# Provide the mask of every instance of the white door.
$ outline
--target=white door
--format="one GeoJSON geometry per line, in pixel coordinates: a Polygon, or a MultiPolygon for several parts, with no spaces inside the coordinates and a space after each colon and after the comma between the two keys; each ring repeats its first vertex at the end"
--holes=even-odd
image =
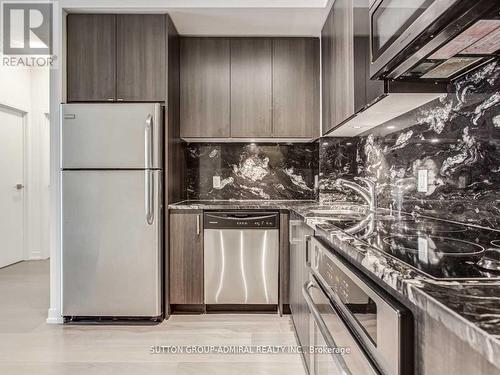
{"type": "Polygon", "coordinates": [[[0,268],[9,265],[24,259],[23,244],[23,237],[24,187],[24,175],[23,171],[24,163],[24,116],[22,113],[13,111],[0,107],[0,213],[0,268]]]}

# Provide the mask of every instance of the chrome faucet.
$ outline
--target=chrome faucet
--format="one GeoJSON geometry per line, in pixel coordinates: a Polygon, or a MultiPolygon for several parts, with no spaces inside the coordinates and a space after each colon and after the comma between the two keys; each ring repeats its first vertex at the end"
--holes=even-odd
{"type": "Polygon", "coordinates": [[[343,179],[340,178],[335,181],[336,185],[348,187],[355,191],[362,196],[369,206],[370,211],[376,212],[377,206],[376,183],[370,179],[362,177],[356,177],[353,179],[357,181],[361,181],[367,186],[366,188],[356,183],[356,182],[343,179]]]}

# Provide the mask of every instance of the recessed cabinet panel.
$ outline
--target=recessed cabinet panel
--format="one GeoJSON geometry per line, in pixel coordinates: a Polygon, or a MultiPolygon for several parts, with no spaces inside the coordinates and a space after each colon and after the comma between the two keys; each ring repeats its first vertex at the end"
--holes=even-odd
{"type": "Polygon", "coordinates": [[[181,137],[190,138],[217,137],[221,138],[230,136],[230,42],[228,38],[182,38],[181,43],[181,83],[180,95],[181,137]]]}
{"type": "Polygon", "coordinates": [[[165,51],[166,45],[165,16],[161,15],[143,14],[131,15],[117,15],[117,101],[164,101],[166,94],[166,55],[165,51]]]}
{"type": "Polygon", "coordinates": [[[319,135],[319,40],[311,38],[278,38],[273,40],[273,137],[305,137],[309,138],[319,135]]]}
{"type": "Polygon", "coordinates": [[[103,101],[115,101],[116,51],[116,15],[69,14],[67,18],[67,102],[103,101]]]}
{"type": "Polygon", "coordinates": [[[272,127],[272,40],[267,38],[233,38],[231,42],[231,137],[272,137],[272,127]]]}

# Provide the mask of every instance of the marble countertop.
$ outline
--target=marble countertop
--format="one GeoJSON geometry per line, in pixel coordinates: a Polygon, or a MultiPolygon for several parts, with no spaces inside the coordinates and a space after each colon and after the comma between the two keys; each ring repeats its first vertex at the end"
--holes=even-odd
{"type": "MultiPolygon", "coordinates": [[[[404,303],[423,310],[433,318],[441,323],[500,369],[500,281],[468,281],[438,280],[425,276],[404,263],[340,228],[333,222],[322,222],[311,218],[322,217],[321,211],[357,209],[360,214],[367,208],[346,203],[322,205],[315,201],[185,201],[170,205],[168,209],[274,209],[294,211],[316,230],[316,235],[331,246],[332,250],[340,253],[363,272],[385,289],[390,291],[404,303]]],[[[360,220],[360,215],[352,215],[349,220],[360,220]]]]}
{"type": "Polygon", "coordinates": [[[310,200],[232,200],[219,200],[209,201],[202,200],[198,201],[183,201],[168,205],[168,209],[201,210],[221,210],[225,209],[229,210],[246,209],[261,209],[294,211],[303,218],[321,217],[326,215],[317,211],[325,211],[334,210],[339,211],[346,210],[357,211],[361,213],[365,212],[366,207],[355,203],[342,202],[337,204],[325,205],[320,204],[316,201],[310,200]]]}

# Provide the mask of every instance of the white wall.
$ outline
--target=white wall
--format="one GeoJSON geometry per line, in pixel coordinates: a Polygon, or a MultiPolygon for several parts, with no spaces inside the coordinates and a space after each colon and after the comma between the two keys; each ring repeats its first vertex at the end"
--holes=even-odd
{"type": "Polygon", "coordinates": [[[25,111],[29,113],[31,108],[31,70],[28,68],[19,68],[5,67],[0,64],[0,103],[25,111]]]}
{"type": "Polygon", "coordinates": [[[49,111],[49,74],[48,69],[34,68],[21,68],[5,67],[0,65],[0,104],[7,105],[23,111],[27,112],[26,127],[25,158],[26,178],[24,182],[25,188],[25,244],[24,255],[25,259],[44,259],[49,257],[49,178],[49,124],[46,115],[49,111]]]}
{"type": "Polygon", "coordinates": [[[49,70],[42,68],[33,68],[31,71],[31,103],[30,130],[29,139],[31,142],[28,149],[31,151],[29,163],[31,169],[29,176],[31,179],[29,193],[29,226],[30,230],[28,246],[30,259],[45,259],[49,257],[49,201],[50,169],[50,121],[48,115],[50,111],[49,106],[50,99],[49,92],[49,70]]]}

